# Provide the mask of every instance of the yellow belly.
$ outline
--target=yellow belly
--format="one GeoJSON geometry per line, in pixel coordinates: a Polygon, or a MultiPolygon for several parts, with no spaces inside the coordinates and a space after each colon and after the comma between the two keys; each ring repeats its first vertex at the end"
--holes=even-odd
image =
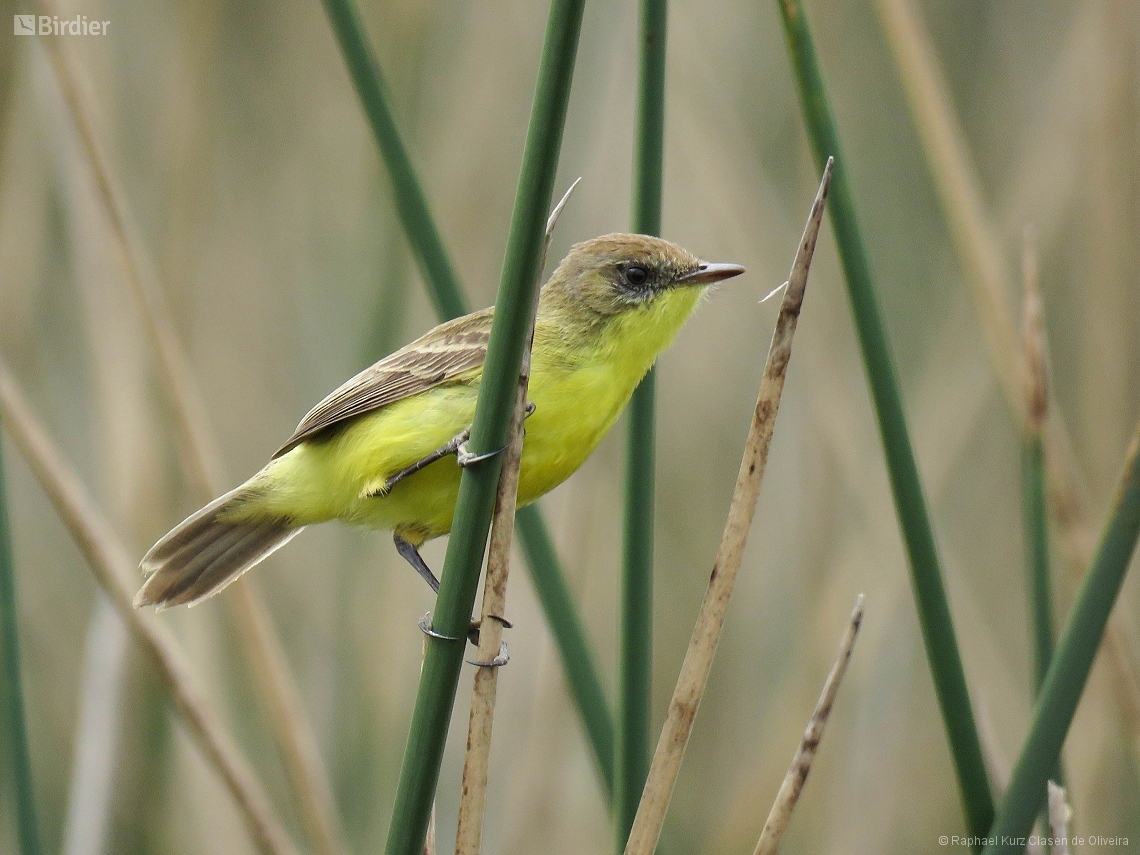
{"type": "MultiPolygon", "coordinates": [[[[398,482],[386,495],[375,495],[386,478],[430,454],[472,423],[478,388],[475,383],[438,388],[361,417],[328,438],[304,443],[269,465],[257,478],[264,488],[249,511],[286,515],[300,524],[312,524],[332,519],[396,531],[415,544],[447,533],[451,527],[461,470],[451,455],[398,482]]],[[[609,366],[540,370],[536,364],[529,396],[536,409],[527,420],[519,488],[519,506],[531,503],[567,479],[594,450],[620,414],[641,375],[622,378],[609,366]]]]}

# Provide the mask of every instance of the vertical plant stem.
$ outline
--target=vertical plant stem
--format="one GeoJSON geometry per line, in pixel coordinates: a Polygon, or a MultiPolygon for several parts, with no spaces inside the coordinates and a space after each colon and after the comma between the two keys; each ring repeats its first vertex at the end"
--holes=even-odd
{"type": "Polygon", "coordinates": [[[625,845],[648,770],[652,656],[653,536],[655,480],[655,372],[651,368],[634,392],[626,413],[627,420],[622,571],[620,585],[618,687],[614,782],[617,843],[620,851],[625,845]]]}
{"type": "Polygon", "coordinates": [[[912,0],[876,0],[875,6],[900,72],[900,77],[946,219],[951,238],[967,275],[967,280],[997,378],[1015,414],[1023,415],[1024,364],[1019,360],[1016,322],[1006,292],[1010,288],[1007,261],[998,238],[1000,231],[989,220],[981,185],[971,159],[964,131],[952,107],[946,81],[937,65],[929,36],[921,22],[920,13],[912,0]]]}
{"type": "MultiPolygon", "coordinates": [[[[970,290],[999,383],[1010,407],[1020,420],[1025,419],[1024,362],[1020,357],[1014,320],[1005,296],[1013,290],[1003,250],[985,204],[982,183],[973,164],[966,139],[928,31],[914,0],[876,0],[875,4],[899,72],[955,247],[971,285],[970,290]]],[[[1044,424],[1042,440],[1049,489],[1060,543],[1068,554],[1066,563],[1072,572],[1083,573],[1091,561],[1096,536],[1085,492],[1063,419],[1052,417],[1044,424]]],[[[1110,618],[1106,661],[1114,673],[1115,695],[1138,757],[1140,748],[1140,671],[1128,645],[1128,616],[1115,612],[1110,618]]]]}
{"type": "MultiPolygon", "coordinates": [[[[120,763],[120,743],[124,728],[124,701],[129,663],[130,641],[127,630],[107,597],[100,593],[96,597],[84,647],[84,663],[78,716],[74,738],[74,751],[61,850],[62,855],[84,855],[105,850],[111,826],[112,803],[116,790],[123,785],[116,773],[120,763]]],[[[157,763],[164,758],[155,757],[157,763]]]]}
{"type": "Polygon", "coordinates": [[[1025,533],[1026,561],[1030,598],[1031,629],[1033,638],[1034,686],[1035,693],[1039,693],[1053,652],[1052,601],[1047,544],[1048,536],[1045,501],[1044,457],[1041,432],[1028,432],[1022,438],[1022,496],[1025,533]]]}
{"type": "Polygon", "coordinates": [[[425,281],[430,283],[429,292],[438,315],[443,318],[459,317],[467,312],[462,290],[400,135],[386,97],[386,85],[379,65],[371,51],[360,14],[353,0],[324,0],[325,8],[392,181],[397,208],[425,281]]]}
{"type": "MultiPolygon", "coordinates": [[[[544,227],[558,161],[585,0],[552,0],[510,231],[469,446],[475,456],[497,451],[505,446],[529,319],[535,297],[533,285],[540,265],[544,227]]],[[[429,638],[386,847],[386,855],[417,855],[424,842],[455,695],[502,459],[498,453],[484,462],[464,468],[431,630],[442,636],[429,638]]]]}
{"type": "Polygon", "coordinates": [[[0,448],[0,657],[3,661],[0,676],[3,682],[5,728],[12,748],[11,772],[16,798],[16,821],[20,855],[39,855],[40,850],[37,826],[31,765],[19,656],[17,613],[13,552],[7,505],[2,448],[0,448]]]}
{"type": "Polygon", "coordinates": [[[518,379],[516,397],[508,430],[509,436],[497,489],[489,542],[477,655],[470,712],[466,754],[462,778],[456,845],[456,855],[478,855],[481,845],[498,671],[508,660],[502,633],[510,624],[506,619],[506,593],[513,537],[531,365],[531,358],[542,270],[556,223],[577,182],[575,181],[548,218],[540,268],[534,284],[535,292],[518,379]]]}
{"type": "MultiPolygon", "coordinates": [[[[440,320],[449,320],[470,311],[460,284],[449,259],[412,164],[392,116],[380,67],[370,48],[360,16],[352,0],[325,0],[326,9],[389,173],[401,222],[421,269],[426,285],[440,320]]],[[[607,792],[613,792],[614,723],[590,648],[540,507],[532,504],[518,511],[516,525],[535,589],[558,648],[565,673],[607,792]]]]}
{"type": "Polygon", "coordinates": [[[633,230],[640,234],[660,235],[662,218],[663,143],[664,127],[666,45],[667,33],[667,0],[640,0],[640,67],[634,166],[634,195],[632,209],[633,230]]]}
{"type": "Polygon", "coordinates": [[[879,423],[892,490],[910,564],[913,589],[928,658],[955,765],[970,835],[981,839],[988,831],[993,819],[993,802],[948,602],[935,541],[911,445],[889,343],[875,294],[869,262],[859,228],[836,125],[829,105],[806,17],[799,0],[777,0],[800,94],[803,112],[817,160],[821,165],[828,156],[835,156],[836,166],[830,211],[864,362],[879,423]]]}
{"type": "Polygon", "coordinates": [[[1072,812],[1068,804],[1065,789],[1051,780],[1047,786],[1047,803],[1048,825],[1051,836],[1055,842],[1051,850],[1054,855],[1069,855],[1070,851],[1069,828],[1072,812]]]}
{"type": "Polygon", "coordinates": [[[1024,532],[1034,656],[1034,691],[1039,694],[1053,652],[1052,603],[1050,572],[1043,435],[1048,409],[1048,396],[1042,302],[1038,286],[1038,276],[1035,250],[1027,234],[1023,257],[1024,301],[1024,349],[1026,372],[1026,414],[1022,442],[1022,483],[1024,532]]]}
{"type": "Polygon", "coordinates": [[[721,542],[664,723],[626,847],[624,855],[652,855],[656,847],[698,709],[712,665],[759,496],[794,337],[831,177],[832,163],[828,162],[794,261],[771,342],[721,542]]]}
{"type": "MultiPolygon", "coordinates": [[[[618,733],[615,776],[616,851],[624,851],[649,768],[651,708],[654,519],[655,511],[655,421],[656,373],[652,367],[634,392],[627,411],[627,433],[622,570],[620,596],[618,733]]],[[[654,235],[661,233],[665,66],[667,27],[667,0],[641,0],[639,27],[640,67],[634,164],[633,232],[654,235]]]]}
{"type": "Polygon", "coordinates": [[[1012,852],[1017,848],[1003,842],[1027,834],[1045,799],[1047,781],[1057,768],[1061,750],[1112,609],[1130,563],[1140,531],[1140,427],[1139,423],[1127,453],[1122,477],[1118,487],[1111,517],[1102,535],[1098,549],[1062,632],[1041,689],[1029,733],[1015,766],[999,812],[988,835],[995,842],[985,848],[985,853],[1012,852]]]}

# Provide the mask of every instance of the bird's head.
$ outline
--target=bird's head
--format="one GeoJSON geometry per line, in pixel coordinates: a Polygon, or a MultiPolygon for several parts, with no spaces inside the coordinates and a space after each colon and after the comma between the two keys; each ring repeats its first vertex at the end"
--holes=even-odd
{"type": "Polygon", "coordinates": [[[704,262],[686,250],[668,241],[656,237],[633,234],[609,234],[574,245],[552,276],[544,292],[544,299],[567,299],[581,312],[589,313],[599,320],[640,307],[647,308],[682,291],[686,292],[684,302],[694,305],[699,292],[714,283],[743,273],[745,269],[739,265],[704,262]]]}

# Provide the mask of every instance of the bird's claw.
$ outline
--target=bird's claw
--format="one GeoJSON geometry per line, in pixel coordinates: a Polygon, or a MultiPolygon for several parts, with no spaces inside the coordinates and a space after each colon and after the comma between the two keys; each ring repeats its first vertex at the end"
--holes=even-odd
{"type": "Polygon", "coordinates": [[[442,640],[451,641],[461,641],[462,639],[454,637],[435,631],[432,627],[430,622],[431,618],[431,612],[427,612],[418,620],[418,625],[422,632],[429,637],[442,640]]]}
{"type": "Polygon", "coordinates": [[[500,448],[492,451],[480,454],[476,454],[469,451],[466,440],[457,445],[456,454],[457,463],[462,469],[472,465],[492,458],[506,450],[506,445],[500,448]]]}
{"type": "Polygon", "coordinates": [[[509,662],[509,653],[507,643],[501,640],[499,652],[491,661],[467,660],[467,663],[478,667],[501,667],[505,665],[509,662]]]}
{"type": "MultiPolygon", "coordinates": [[[[474,660],[467,660],[469,664],[481,667],[501,667],[509,662],[509,654],[507,645],[505,641],[500,641],[499,653],[490,661],[474,660]]],[[[482,621],[473,621],[468,633],[468,638],[477,648],[479,641],[479,632],[482,621]]],[[[486,616],[496,621],[505,629],[513,628],[511,622],[498,615],[491,614],[486,616]]]]}

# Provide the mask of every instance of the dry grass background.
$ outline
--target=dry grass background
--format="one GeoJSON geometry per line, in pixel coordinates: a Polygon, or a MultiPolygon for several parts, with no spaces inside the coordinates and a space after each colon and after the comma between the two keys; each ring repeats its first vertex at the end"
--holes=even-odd
{"type": "MultiPolygon", "coordinates": [[[[98,127],[170,301],[235,483],[258,468],[311,404],[352,373],[435,323],[396,219],[386,178],[320,4],[70,2],[63,12],[112,21],[108,37],[71,39],[100,110],[98,127]]],[[[867,619],[834,715],[784,848],[788,853],[935,851],[939,834],[964,833],[952,769],[916,622],[900,539],[833,244],[826,228],[817,253],[752,540],[666,828],[665,852],[750,852],[812,707],[856,593],[867,592],[867,619]]],[[[1131,2],[929,2],[922,3],[1014,282],[1022,227],[1037,229],[1056,408],[1068,424],[1096,520],[1106,508],[1126,441],[1140,412],[1140,169],[1140,13],[1131,2]]],[[[712,294],[661,361],[655,687],[659,723],[716,550],[777,304],[757,302],[785,276],[815,184],[775,8],[770,4],[673,2],[670,12],[664,234],[707,258],[746,264],[750,273],[712,294]]],[[[1004,403],[879,21],[869,4],[819,0],[809,5],[893,342],[971,689],[1001,754],[1015,757],[1031,710],[1031,674],[1018,493],[1018,425],[1004,403]]],[[[138,553],[194,507],[177,455],[171,412],[91,178],[47,61],[33,40],[3,36],[0,77],[0,350],[115,526],[138,553]]],[[[105,852],[242,853],[252,850],[230,801],[157,692],[154,678],[100,614],[93,579],[12,446],[6,444],[32,754],[45,850],[62,849],[85,697],[84,659],[103,655],[90,686],[120,687],[113,742],[105,852]],[[126,652],[121,681],[114,680],[116,643],[126,652]]],[[[305,697],[353,853],[382,846],[420,665],[418,617],[432,606],[427,588],[397,557],[387,537],[330,525],[311,530],[256,571],[305,697]]],[[[543,3],[405,3],[363,7],[410,148],[473,304],[486,305],[497,282],[545,19],[543,3]]],[[[485,840],[488,851],[603,852],[612,847],[607,810],[529,582],[517,572],[509,600],[511,663],[501,676],[485,840]]],[[[636,65],[636,4],[593,4],[587,8],[558,184],[585,177],[558,228],[552,259],[577,240],[628,227],[636,65]]],[[[620,532],[620,437],[616,431],[569,483],[543,500],[608,684],[612,687],[620,532]]],[[[1065,759],[1077,833],[1140,837],[1140,767],[1106,667],[1096,666],[1069,740],[1065,759]]],[[[221,602],[165,613],[298,839],[303,841],[266,724],[221,602]]],[[[470,675],[461,692],[439,796],[441,842],[453,825],[470,675]]],[[[1140,584],[1132,577],[1117,608],[1133,631],[1140,622],[1140,584]]],[[[1067,608],[1074,587],[1059,555],[1055,561],[1059,609],[1067,608]]],[[[93,831],[68,852],[95,852],[93,831]]],[[[425,554],[438,567],[444,546],[431,544],[425,554]]],[[[0,840],[14,839],[5,807],[0,840]]]]}

